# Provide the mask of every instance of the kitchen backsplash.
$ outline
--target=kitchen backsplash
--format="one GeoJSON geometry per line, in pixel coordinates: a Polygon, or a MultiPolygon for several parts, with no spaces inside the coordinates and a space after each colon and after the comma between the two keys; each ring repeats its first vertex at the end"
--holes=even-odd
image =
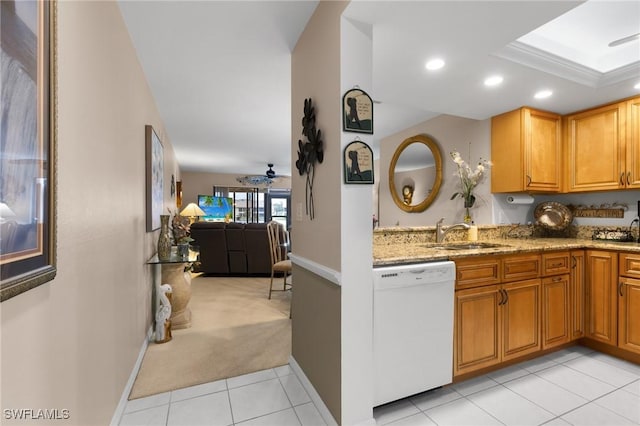
{"type": "MultiPolygon", "coordinates": [[[[591,239],[595,231],[604,230],[608,231],[629,230],[629,226],[611,226],[570,225],[565,231],[551,231],[535,225],[521,225],[478,225],[478,240],[485,240],[512,238],[566,238],[591,239]]],[[[435,225],[425,227],[394,227],[376,228],[373,233],[373,245],[386,245],[428,243],[435,243],[435,225]]],[[[467,241],[467,229],[455,229],[447,234],[447,242],[467,241]]],[[[637,241],[638,235],[638,229],[636,225],[631,231],[633,236],[637,241]]]]}

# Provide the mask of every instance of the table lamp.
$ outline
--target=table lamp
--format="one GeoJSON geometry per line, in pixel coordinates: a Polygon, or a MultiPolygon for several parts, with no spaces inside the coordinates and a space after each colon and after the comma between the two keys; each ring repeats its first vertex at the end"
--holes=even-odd
{"type": "Polygon", "coordinates": [[[186,216],[190,218],[190,223],[192,223],[196,221],[199,216],[205,216],[206,214],[205,212],[194,203],[189,203],[180,213],[181,216],[186,216]]]}

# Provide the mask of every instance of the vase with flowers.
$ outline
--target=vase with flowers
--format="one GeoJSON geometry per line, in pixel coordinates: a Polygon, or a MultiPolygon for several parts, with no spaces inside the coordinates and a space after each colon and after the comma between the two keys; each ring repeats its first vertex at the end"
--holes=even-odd
{"type": "Polygon", "coordinates": [[[476,186],[483,181],[487,169],[491,163],[487,160],[480,158],[474,170],[462,158],[460,153],[456,150],[450,153],[452,159],[457,166],[455,175],[459,177],[460,181],[460,191],[456,192],[451,196],[451,200],[459,197],[463,199],[465,211],[464,222],[471,223],[472,221],[470,210],[475,203],[476,198],[473,192],[476,186]]]}
{"type": "Polygon", "coordinates": [[[177,246],[177,254],[183,259],[187,259],[189,254],[189,244],[194,240],[190,236],[190,221],[188,217],[182,216],[176,211],[173,216],[172,223],[172,229],[174,240],[177,246]]]}

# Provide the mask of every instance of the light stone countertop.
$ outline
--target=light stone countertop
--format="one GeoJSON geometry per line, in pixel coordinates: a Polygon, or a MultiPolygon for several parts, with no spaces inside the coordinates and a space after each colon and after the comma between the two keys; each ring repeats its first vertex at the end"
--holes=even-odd
{"type": "Polygon", "coordinates": [[[373,251],[373,267],[447,260],[452,260],[474,256],[513,254],[532,252],[554,251],[576,249],[592,249],[613,250],[640,253],[640,243],[599,241],[588,239],[564,238],[529,238],[525,239],[515,238],[503,239],[498,238],[494,239],[482,239],[477,243],[485,243],[500,244],[500,247],[475,249],[453,250],[433,248],[465,243],[461,241],[451,242],[439,244],[431,242],[424,242],[385,244],[374,244],[373,251]]]}

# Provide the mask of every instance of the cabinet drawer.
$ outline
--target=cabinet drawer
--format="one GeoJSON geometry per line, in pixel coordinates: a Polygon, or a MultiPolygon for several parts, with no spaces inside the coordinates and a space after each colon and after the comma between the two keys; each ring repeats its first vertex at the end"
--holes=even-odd
{"type": "Polygon", "coordinates": [[[460,289],[469,288],[487,285],[496,284],[500,282],[500,260],[496,257],[481,257],[479,258],[472,258],[456,260],[456,289],[460,289]]]}
{"type": "Polygon", "coordinates": [[[570,257],[569,252],[559,252],[555,253],[546,253],[542,255],[542,276],[558,275],[562,274],[566,274],[570,272],[570,257]]]}
{"type": "Polygon", "coordinates": [[[536,278],[540,276],[541,266],[541,259],[540,255],[525,255],[523,256],[511,256],[503,258],[503,265],[502,278],[503,282],[536,278]]]}
{"type": "Polygon", "coordinates": [[[640,253],[620,253],[619,266],[619,275],[634,278],[640,278],[640,253]]]}

